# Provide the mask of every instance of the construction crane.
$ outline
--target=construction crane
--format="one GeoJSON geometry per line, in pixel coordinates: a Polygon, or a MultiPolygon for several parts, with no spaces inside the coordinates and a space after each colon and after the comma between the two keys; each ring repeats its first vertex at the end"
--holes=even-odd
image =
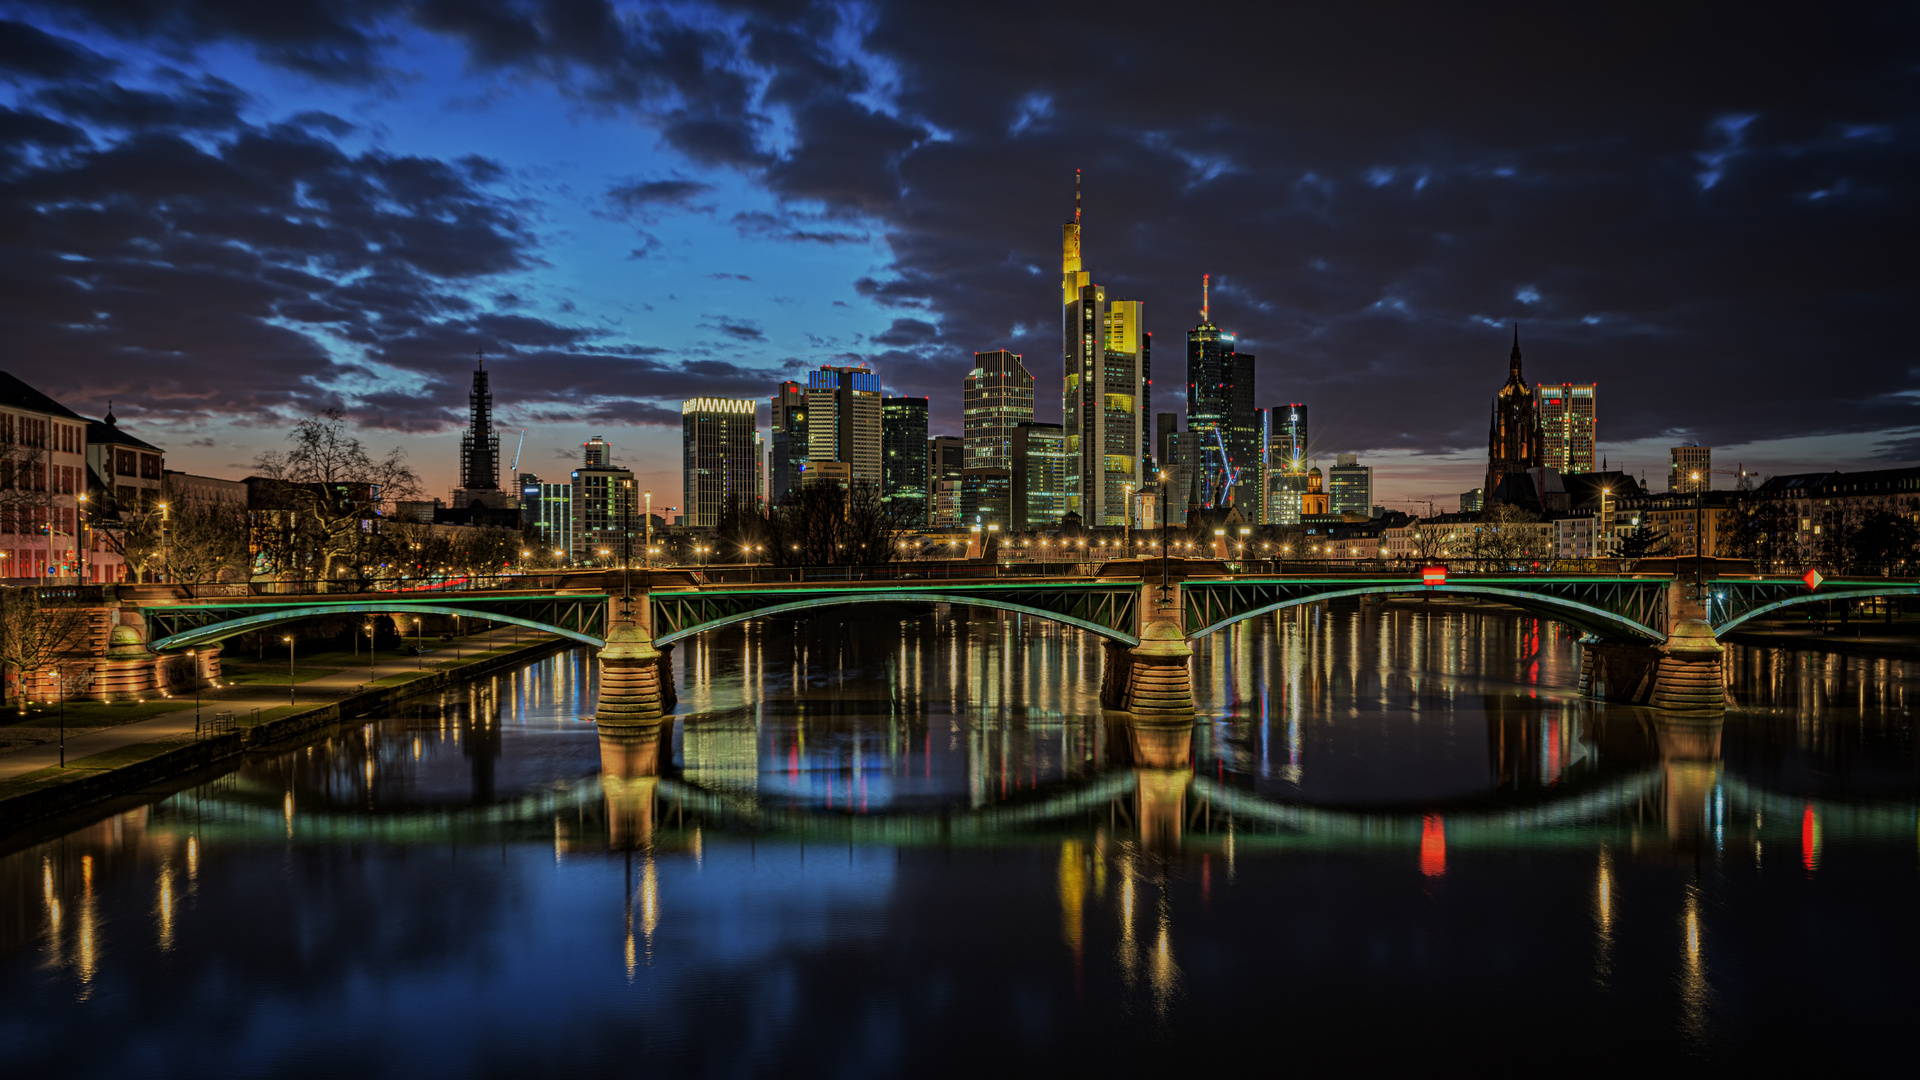
{"type": "Polygon", "coordinates": [[[1437,515],[1435,508],[1436,500],[1429,498],[1424,499],[1416,498],[1402,498],[1390,501],[1411,504],[1417,507],[1424,504],[1428,509],[1427,517],[1431,518],[1437,515]]]}
{"type": "Polygon", "coordinates": [[[526,432],[524,428],[520,430],[519,440],[516,449],[515,456],[509,470],[511,474],[515,476],[515,482],[517,483],[517,475],[518,464],[524,444],[524,439],[526,432]]]}

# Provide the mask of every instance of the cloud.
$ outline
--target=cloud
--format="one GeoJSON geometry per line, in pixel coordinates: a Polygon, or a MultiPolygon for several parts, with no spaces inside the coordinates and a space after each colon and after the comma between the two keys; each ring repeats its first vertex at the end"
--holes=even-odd
{"type": "Polygon", "coordinates": [[[34,26],[12,20],[0,20],[0,72],[50,81],[104,76],[117,66],[114,62],[72,41],[54,36],[34,26]]]}
{"type": "Polygon", "coordinates": [[[715,315],[706,317],[699,325],[704,328],[711,329],[740,341],[762,342],[766,340],[765,334],[756,321],[724,315],[715,315]]]}
{"type": "Polygon", "coordinates": [[[609,190],[607,197],[618,216],[648,221],[656,220],[664,209],[697,209],[712,210],[711,206],[694,206],[694,200],[715,191],[714,185],[701,181],[681,179],[664,179],[617,185],[609,190]]]}

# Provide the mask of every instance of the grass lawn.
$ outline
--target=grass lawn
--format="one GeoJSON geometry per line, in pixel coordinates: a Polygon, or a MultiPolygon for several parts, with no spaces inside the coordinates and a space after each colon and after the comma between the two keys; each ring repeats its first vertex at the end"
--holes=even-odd
{"type": "MultiPolygon", "coordinates": [[[[64,707],[65,725],[70,728],[94,728],[115,726],[193,707],[193,700],[176,698],[155,698],[142,703],[113,704],[98,702],[68,702],[64,707]]],[[[61,713],[60,707],[32,706],[24,718],[12,707],[0,711],[0,727],[14,726],[47,727],[58,723],[61,713]]]]}
{"type": "MultiPolygon", "coordinates": [[[[222,685],[251,686],[289,686],[288,674],[284,666],[280,667],[236,664],[222,660],[222,685]]],[[[316,669],[297,669],[293,680],[295,684],[338,673],[341,669],[316,669]]]]}

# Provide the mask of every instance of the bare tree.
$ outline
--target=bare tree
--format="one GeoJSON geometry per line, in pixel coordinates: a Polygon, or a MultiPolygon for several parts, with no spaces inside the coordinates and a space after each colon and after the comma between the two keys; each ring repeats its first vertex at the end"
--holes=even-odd
{"type": "Polygon", "coordinates": [[[858,480],[845,489],[831,483],[804,485],[791,491],[766,520],[767,547],[778,565],[879,565],[891,561],[897,553],[897,543],[906,530],[900,520],[906,509],[883,500],[876,484],[858,480]]]}
{"type": "Polygon", "coordinates": [[[322,577],[331,577],[339,563],[364,572],[372,551],[370,521],[377,517],[383,504],[417,496],[420,484],[418,474],[408,465],[400,448],[395,447],[384,456],[376,459],[348,429],[343,412],[332,408],[300,422],[289,435],[289,449],[268,452],[255,461],[260,473],[276,482],[277,498],[292,515],[295,539],[297,560],[315,568],[322,577]]]}
{"type": "Polygon", "coordinates": [[[1485,512],[1469,543],[1469,553],[1480,564],[1480,568],[1495,570],[1513,568],[1538,558],[1537,529],[1529,527],[1538,520],[1536,515],[1520,507],[1501,502],[1485,512]]]}
{"type": "Polygon", "coordinates": [[[85,609],[71,602],[47,600],[37,588],[0,588],[0,673],[10,666],[18,677],[18,709],[24,715],[30,677],[43,673],[72,654],[85,649],[88,643],[88,617],[85,609]]]}
{"type": "Polygon", "coordinates": [[[168,580],[195,586],[207,583],[244,581],[249,568],[248,519],[246,507],[231,501],[197,498],[184,498],[174,501],[169,508],[168,535],[163,554],[168,580]]]}

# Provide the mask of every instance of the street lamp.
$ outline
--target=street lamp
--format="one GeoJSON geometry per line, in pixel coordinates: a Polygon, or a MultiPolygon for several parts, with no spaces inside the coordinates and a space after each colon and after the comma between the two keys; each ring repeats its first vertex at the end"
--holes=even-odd
{"type": "Polygon", "coordinates": [[[644,492],[646,507],[644,522],[645,536],[645,542],[647,546],[646,566],[649,570],[651,566],[652,549],[651,540],[651,491],[644,492]]]}
{"type": "Polygon", "coordinates": [[[161,534],[163,551],[162,558],[162,570],[166,575],[167,579],[171,582],[170,547],[170,524],[169,503],[163,502],[157,505],[162,514],[162,527],[161,534]]]}
{"type": "Polygon", "coordinates": [[[79,516],[80,547],[77,560],[79,583],[84,584],[87,578],[86,557],[86,546],[89,528],[88,513],[88,495],[82,491],[77,497],[79,516]]]}
{"type": "Polygon", "coordinates": [[[285,635],[282,640],[288,645],[289,665],[289,706],[295,705],[295,692],[294,688],[295,682],[295,639],[290,635],[285,635]]]}
{"type": "Polygon", "coordinates": [[[416,648],[417,670],[423,670],[424,664],[424,656],[421,621],[420,617],[412,617],[416,628],[416,648]]]}
{"type": "Polygon", "coordinates": [[[375,628],[373,622],[369,621],[363,628],[369,638],[369,685],[371,686],[375,679],[374,657],[376,640],[375,635],[375,628]]]}
{"type": "Polygon", "coordinates": [[[195,650],[189,649],[186,654],[190,661],[190,666],[194,685],[195,695],[196,723],[196,736],[199,732],[201,727],[201,712],[199,668],[195,650]]]}

